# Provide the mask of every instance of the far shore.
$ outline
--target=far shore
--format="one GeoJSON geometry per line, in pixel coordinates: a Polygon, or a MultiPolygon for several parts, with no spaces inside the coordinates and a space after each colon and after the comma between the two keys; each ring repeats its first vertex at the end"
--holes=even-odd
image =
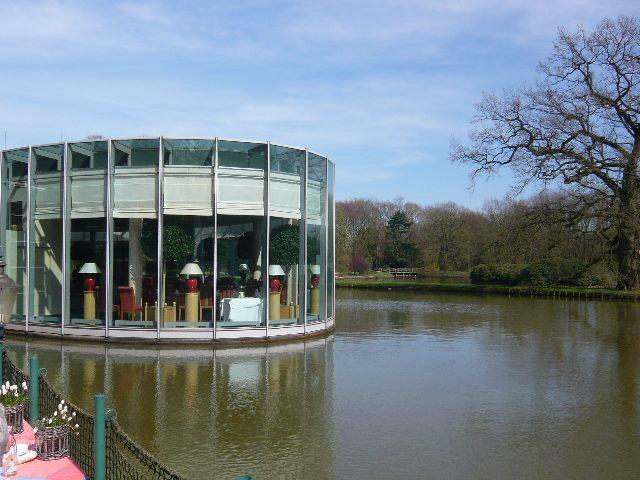
{"type": "Polygon", "coordinates": [[[576,298],[604,300],[629,300],[636,301],[640,295],[639,290],[627,291],[602,288],[568,287],[555,286],[550,287],[492,285],[480,285],[465,283],[429,283],[417,281],[391,281],[350,278],[346,279],[336,278],[336,288],[381,290],[427,292],[482,294],[501,294],[517,296],[538,296],[554,298],[576,298]]]}

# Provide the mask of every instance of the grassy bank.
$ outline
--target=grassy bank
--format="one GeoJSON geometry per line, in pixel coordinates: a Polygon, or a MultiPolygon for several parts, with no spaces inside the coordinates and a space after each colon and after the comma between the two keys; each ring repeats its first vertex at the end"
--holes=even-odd
{"type": "Polygon", "coordinates": [[[626,291],[606,289],[570,287],[540,287],[462,284],[439,284],[405,281],[379,281],[344,279],[337,279],[335,287],[342,288],[428,292],[465,293],[474,294],[502,294],[518,296],[536,296],[562,298],[574,298],[610,300],[616,299],[636,301],[640,296],[640,291],[626,291]]]}

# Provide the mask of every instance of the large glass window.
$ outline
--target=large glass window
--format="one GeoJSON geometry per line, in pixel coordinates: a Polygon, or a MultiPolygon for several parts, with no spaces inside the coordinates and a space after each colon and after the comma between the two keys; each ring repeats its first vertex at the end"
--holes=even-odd
{"type": "Polygon", "coordinates": [[[27,290],[26,267],[27,194],[28,172],[28,149],[5,151],[2,156],[2,177],[3,181],[2,190],[3,225],[2,240],[3,254],[7,265],[6,272],[17,284],[19,288],[12,316],[12,321],[24,323],[26,318],[25,305],[25,294],[27,290]]]}
{"type": "Polygon", "coordinates": [[[69,238],[70,279],[69,284],[69,318],[64,321],[73,325],[104,325],[106,314],[106,282],[105,271],[106,249],[106,206],[107,170],[107,155],[108,143],[104,141],[70,143],[68,157],[70,161],[68,194],[69,198],[70,231],[69,238]]]}
{"type": "Polygon", "coordinates": [[[7,264],[7,273],[20,285],[12,321],[24,323],[29,312],[29,323],[54,325],[103,326],[110,319],[109,327],[157,328],[172,329],[217,327],[221,329],[295,325],[318,322],[334,315],[334,208],[335,168],[326,158],[294,148],[256,143],[220,140],[143,138],[122,140],[95,140],[4,151],[1,159],[2,199],[0,238],[7,264]],[[159,171],[164,171],[160,185],[159,171]],[[161,228],[162,246],[158,237],[161,228]]]}
{"type": "Polygon", "coordinates": [[[158,229],[156,208],[158,181],[159,139],[113,140],[114,175],[113,194],[113,302],[114,310],[112,327],[122,327],[156,328],[158,245],[158,229]]]}
{"type": "Polygon", "coordinates": [[[270,217],[269,266],[269,321],[271,325],[288,325],[301,323],[303,317],[300,310],[300,282],[304,275],[303,263],[300,259],[303,224],[301,210],[304,176],[305,151],[273,145],[270,148],[269,211],[270,217]]]}
{"type": "Polygon", "coordinates": [[[217,279],[216,292],[217,326],[223,328],[265,326],[265,298],[267,287],[267,275],[264,273],[267,267],[266,250],[266,224],[264,214],[264,177],[267,145],[242,142],[218,141],[218,183],[216,236],[217,240],[217,279]]]}
{"type": "Polygon", "coordinates": [[[31,210],[32,232],[30,250],[30,265],[32,278],[30,296],[30,301],[33,323],[60,324],[62,316],[63,255],[62,194],[62,177],[64,150],[64,144],[34,147],[32,151],[32,175],[31,210]]]}
{"type": "Polygon", "coordinates": [[[164,139],[163,143],[165,168],[164,172],[163,239],[163,328],[198,327],[208,327],[212,325],[216,306],[214,291],[214,260],[215,228],[213,214],[213,158],[215,145],[213,140],[184,140],[164,139]]]}
{"type": "Polygon", "coordinates": [[[326,166],[326,159],[315,154],[309,153],[308,160],[308,171],[306,201],[307,231],[307,288],[308,292],[307,299],[307,323],[324,320],[326,316],[326,277],[327,273],[326,258],[326,190],[327,183],[326,166]]]}

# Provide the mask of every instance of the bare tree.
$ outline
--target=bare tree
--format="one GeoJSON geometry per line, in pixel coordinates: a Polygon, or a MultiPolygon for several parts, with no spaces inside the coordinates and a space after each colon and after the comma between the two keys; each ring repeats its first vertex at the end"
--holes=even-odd
{"type": "Polygon", "coordinates": [[[475,127],[470,133],[471,144],[467,146],[454,142],[451,152],[451,160],[471,164],[475,175],[492,172],[507,165],[515,171],[518,181],[515,187],[521,189],[533,182],[545,186],[556,183],[582,207],[573,220],[608,222],[611,245],[616,252],[619,272],[618,284],[619,288],[637,288],[640,284],[640,223],[637,216],[640,211],[640,183],[638,177],[638,163],[640,156],[640,25],[638,18],[621,16],[614,20],[604,20],[591,32],[579,27],[574,33],[560,29],[552,55],[539,67],[540,76],[535,85],[505,92],[501,95],[486,95],[476,107],[475,127]]]}

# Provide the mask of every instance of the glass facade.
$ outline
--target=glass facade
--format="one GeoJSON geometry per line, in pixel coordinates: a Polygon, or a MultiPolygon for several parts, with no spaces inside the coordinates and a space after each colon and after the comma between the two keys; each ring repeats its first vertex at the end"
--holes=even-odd
{"type": "Polygon", "coordinates": [[[25,294],[28,290],[27,279],[27,247],[28,205],[28,177],[29,149],[21,149],[3,152],[1,173],[2,177],[2,217],[1,242],[7,266],[6,271],[19,287],[12,317],[13,321],[24,324],[26,319],[27,307],[25,294]]]}
{"type": "Polygon", "coordinates": [[[68,173],[66,193],[67,217],[67,244],[69,273],[67,287],[69,306],[69,313],[65,319],[65,323],[71,325],[104,325],[106,320],[106,280],[105,282],[107,215],[106,209],[108,145],[107,141],[68,143],[67,156],[67,165],[68,173]]]}
{"type": "Polygon", "coordinates": [[[272,145],[270,149],[269,208],[269,244],[270,302],[269,321],[271,325],[304,324],[304,314],[300,308],[300,279],[304,279],[304,261],[299,261],[304,252],[304,224],[302,210],[304,189],[305,151],[297,149],[272,145]]]}
{"type": "Polygon", "coordinates": [[[158,288],[158,221],[157,208],[159,177],[158,173],[160,156],[159,139],[113,140],[111,148],[113,175],[112,215],[113,221],[111,274],[112,296],[112,321],[110,327],[132,327],[156,330],[157,322],[158,288]]]}
{"type": "Polygon", "coordinates": [[[307,264],[307,322],[309,323],[323,320],[326,316],[327,236],[326,220],[327,208],[327,160],[319,155],[308,153],[308,169],[306,189],[306,210],[307,232],[306,252],[307,264]]]}
{"type": "Polygon", "coordinates": [[[62,317],[63,251],[62,179],[64,144],[32,147],[31,158],[31,177],[30,188],[31,194],[29,226],[30,239],[29,243],[30,273],[29,303],[31,315],[30,321],[36,323],[60,325],[62,317]]]}
{"type": "Polygon", "coordinates": [[[3,151],[1,155],[0,192],[2,201],[0,234],[8,272],[20,287],[10,328],[96,337],[214,340],[308,334],[332,328],[334,312],[334,166],[325,157],[297,148],[262,143],[212,139],[179,139],[158,137],[71,142],[3,151]]]}

